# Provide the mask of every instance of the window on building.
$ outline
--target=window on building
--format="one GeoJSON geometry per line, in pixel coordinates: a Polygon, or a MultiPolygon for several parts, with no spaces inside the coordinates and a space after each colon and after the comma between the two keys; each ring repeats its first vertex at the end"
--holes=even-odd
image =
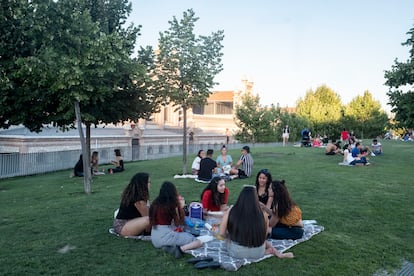
{"type": "Polygon", "coordinates": [[[200,106],[198,105],[192,107],[193,114],[204,115],[213,115],[228,114],[232,114],[233,112],[233,102],[211,102],[204,106],[200,106]]]}
{"type": "Polygon", "coordinates": [[[233,103],[231,102],[219,102],[217,103],[216,104],[216,114],[232,114],[233,110],[233,103]]]}

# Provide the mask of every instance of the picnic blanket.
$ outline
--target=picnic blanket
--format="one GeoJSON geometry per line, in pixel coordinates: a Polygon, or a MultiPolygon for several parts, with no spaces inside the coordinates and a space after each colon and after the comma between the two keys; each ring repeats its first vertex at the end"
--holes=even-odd
{"type": "Polygon", "coordinates": [[[194,179],[198,177],[197,175],[188,174],[182,175],[176,174],[175,176],[174,174],[174,179],[181,178],[190,178],[194,179]]]}
{"type": "MultiPolygon", "coordinates": [[[[266,255],[259,259],[239,259],[230,257],[226,249],[225,241],[215,239],[211,241],[206,243],[200,248],[186,251],[188,253],[196,257],[206,257],[204,256],[212,257],[216,261],[220,263],[222,268],[228,271],[236,271],[242,266],[261,261],[265,259],[271,257],[275,257],[272,255],[266,255]]],[[[316,224],[316,220],[304,220],[304,234],[302,238],[297,240],[278,240],[270,239],[271,244],[280,252],[283,252],[300,243],[309,240],[313,236],[323,231],[324,227],[316,224]]]]}

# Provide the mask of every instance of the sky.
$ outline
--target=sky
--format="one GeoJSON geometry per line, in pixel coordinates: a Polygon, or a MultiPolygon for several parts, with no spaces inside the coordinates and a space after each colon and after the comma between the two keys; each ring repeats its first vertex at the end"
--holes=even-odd
{"type": "Polygon", "coordinates": [[[132,12],[128,20],[135,25],[142,25],[141,34],[138,38],[136,46],[157,46],[160,32],[168,30],[170,21],[174,16],[181,20],[184,11],[191,8],[199,19],[196,23],[195,35],[208,35],[219,30],[224,30],[223,51],[223,70],[214,80],[219,83],[213,91],[242,89],[241,80],[246,79],[254,83],[253,90],[260,97],[262,105],[278,104],[282,107],[291,107],[310,90],[315,91],[320,85],[326,85],[339,95],[343,104],[347,104],[353,99],[368,90],[381,105],[384,110],[389,111],[387,91],[384,75],[384,70],[390,70],[396,58],[400,61],[406,61],[409,56],[409,47],[400,45],[408,39],[407,32],[414,27],[414,0],[346,0],[294,0],[290,1],[272,0],[241,1],[229,0],[161,0],[143,1],[133,0],[132,5],[132,12]]]}

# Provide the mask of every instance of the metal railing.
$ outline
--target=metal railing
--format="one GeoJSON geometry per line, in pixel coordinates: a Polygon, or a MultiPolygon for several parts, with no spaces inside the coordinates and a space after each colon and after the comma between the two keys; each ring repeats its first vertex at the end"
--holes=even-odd
{"type": "MultiPolygon", "coordinates": [[[[30,153],[4,153],[0,154],[0,178],[6,178],[38,174],[69,169],[73,167],[78,160],[82,150],[74,150],[72,151],[44,152],[30,153]]],[[[121,151],[124,161],[128,162],[133,161],[159,159],[182,155],[184,146],[175,144],[165,145],[151,145],[143,146],[137,145],[129,147],[118,147],[121,151]]],[[[188,144],[187,149],[187,153],[195,156],[199,149],[214,149],[217,155],[222,145],[217,143],[215,144],[188,144]]],[[[99,155],[99,164],[109,164],[114,158],[114,148],[97,148],[90,151],[98,151],[99,155]]],[[[241,148],[242,144],[227,144],[228,149],[241,148]]],[[[273,144],[256,144],[248,146],[257,147],[269,146],[273,144]]],[[[272,143],[276,145],[278,143],[272,143]]]]}

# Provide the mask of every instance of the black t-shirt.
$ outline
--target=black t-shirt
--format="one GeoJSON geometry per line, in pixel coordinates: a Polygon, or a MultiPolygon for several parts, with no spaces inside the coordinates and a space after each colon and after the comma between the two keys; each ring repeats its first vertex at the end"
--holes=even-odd
{"type": "Polygon", "coordinates": [[[138,217],[142,217],[142,216],[138,210],[133,203],[127,206],[122,204],[121,203],[119,210],[119,211],[116,217],[118,219],[124,219],[128,220],[133,219],[138,217]]]}
{"type": "Polygon", "coordinates": [[[83,160],[79,159],[74,168],[74,172],[75,176],[82,176],[79,174],[82,174],[84,170],[83,169],[83,160]]]}
{"type": "Polygon", "coordinates": [[[216,161],[215,161],[209,157],[207,157],[200,160],[200,169],[198,173],[198,179],[206,181],[208,181],[212,179],[212,170],[217,167],[217,165],[216,161]]]}

